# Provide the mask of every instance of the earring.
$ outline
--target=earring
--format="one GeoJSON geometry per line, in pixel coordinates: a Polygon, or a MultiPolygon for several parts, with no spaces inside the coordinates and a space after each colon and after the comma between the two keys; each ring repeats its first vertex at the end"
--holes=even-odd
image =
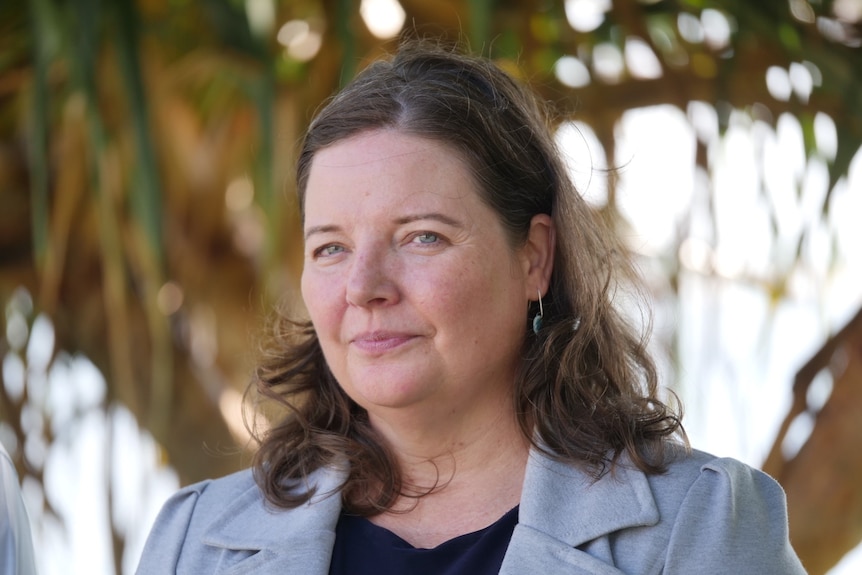
{"type": "Polygon", "coordinates": [[[539,312],[533,319],[532,327],[534,334],[538,335],[542,325],[543,315],[543,307],[542,302],[541,291],[537,289],[538,294],[539,312]]]}

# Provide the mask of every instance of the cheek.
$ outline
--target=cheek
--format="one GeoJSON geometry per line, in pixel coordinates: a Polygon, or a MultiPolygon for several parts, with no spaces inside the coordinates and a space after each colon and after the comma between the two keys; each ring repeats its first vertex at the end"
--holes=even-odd
{"type": "Polygon", "coordinates": [[[479,331],[485,333],[491,329],[500,340],[521,332],[521,325],[526,315],[526,307],[524,297],[524,283],[518,268],[513,263],[502,258],[498,258],[495,264],[475,268],[477,272],[460,290],[462,294],[461,312],[475,323],[479,331]]]}
{"type": "Polygon", "coordinates": [[[306,308],[318,334],[324,337],[326,331],[332,328],[338,317],[340,308],[339,304],[337,283],[312,273],[303,273],[301,280],[301,292],[306,308]]]}
{"type": "Polygon", "coordinates": [[[427,282],[423,291],[423,308],[450,326],[457,326],[457,332],[453,336],[465,337],[481,333],[489,327],[489,321],[493,322],[500,313],[498,297],[499,291],[495,289],[493,279],[486,273],[477,273],[481,268],[473,266],[470,273],[464,273],[463,268],[438,276],[435,281],[427,282]]]}

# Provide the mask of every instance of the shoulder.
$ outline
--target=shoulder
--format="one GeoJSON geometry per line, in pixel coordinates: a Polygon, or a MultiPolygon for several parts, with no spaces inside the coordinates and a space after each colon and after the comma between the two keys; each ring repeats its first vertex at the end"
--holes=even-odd
{"type": "Polygon", "coordinates": [[[229,503],[243,497],[261,498],[251,471],[245,470],[217,479],[206,480],[186,486],[175,493],[165,502],[152,527],[143,551],[138,573],[152,573],[175,570],[182,554],[201,539],[206,530],[222,514],[229,503]]]}
{"type": "Polygon", "coordinates": [[[587,572],[681,575],[692,573],[711,575],[736,572],[770,575],[803,574],[803,569],[790,545],[784,493],[776,482],[764,473],[733,459],[716,457],[706,453],[671,447],[666,473],[647,476],[623,455],[614,470],[596,479],[579,467],[534,451],[528,464],[519,516],[520,550],[512,565],[522,560],[531,563],[536,543],[545,544],[587,572]],[[596,572],[597,562],[616,568],[596,572]]]}
{"type": "Polygon", "coordinates": [[[700,510],[704,512],[722,511],[730,502],[748,509],[754,506],[770,511],[770,515],[786,523],[786,505],[784,492],[778,483],[765,473],[733,458],[719,457],[693,449],[690,453],[678,453],[670,462],[666,473],[648,476],[651,489],[663,519],[668,519],[682,511],[700,510]]]}
{"type": "Polygon", "coordinates": [[[4,554],[0,558],[0,571],[3,566],[19,574],[36,573],[35,560],[29,521],[20,490],[16,471],[14,465],[6,450],[0,443],[0,548],[4,554]]]}
{"type": "Polygon", "coordinates": [[[751,489],[764,490],[774,495],[780,495],[783,501],[783,492],[778,484],[766,474],[736,459],[725,457],[719,457],[697,450],[686,452],[680,451],[672,456],[668,464],[666,473],[648,476],[649,483],[657,499],[673,501],[686,497],[694,486],[703,487],[710,485],[714,489],[726,489],[736,496],[750,495],[751,489]]]}
{"type": "MultiPolygon", "coordinates": [[[[257,488],[251,469],[247,469],[216,479],[209,479],[183,487],[170,497],[166,502],[160,515],[187,508],[191,506],[196,507],[199,502],[223,502],[232,500],[249,491],[257,488]]],[[[209,509],[217,510],[220,506],[214,505],[203,505],[200,510],[195,510],[196,513],[202,513],[209,509]]]]}
{"type": "Polygon", "coordinates": [[[167,501],[158,516],[147,540],[137,571],[138,575],[169,573],[208,573],[247,561],[247,571],[252,572],[264,562],[290,553],[297,565],[310,564],[330,547],[341,506],[338,494],[344,475],[340,470],[325,467],[312,472],[303,483],[317,492],[307,503],[291,509],[278,508],[270,505],[255,481],[251,470],[242,471],[219,479],[200,482],[181,489],[167,501]]]}
{"type": "Polygon", "coordinates": [[[218,515],[223,511],[225,503],[234,500],[250,491],[258,492],[251,470],[246,469],[218,479],[210,479],[186,486],[178,491],[167,500],[157,518],[154,528],[163,527],[172,523],[186,523],[190,521],[193,515],[197,522],[204,523],[218,515]]]}
{"type": "Polygon", "coordinates": [[[785,494],[779,484],[767,474],[735,459],[715,456],[697,451],[685,455],[678,455],[670,464],[666,473],[648,478],[667,538],[665,569],[667,573],[700,572],[708,573],[735,570],[763,573],[805,573],[790,544],[785,494]]]}

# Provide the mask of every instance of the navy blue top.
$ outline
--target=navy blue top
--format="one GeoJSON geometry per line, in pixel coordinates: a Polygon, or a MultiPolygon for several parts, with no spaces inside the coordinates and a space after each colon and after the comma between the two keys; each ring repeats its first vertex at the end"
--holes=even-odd
{"type": "Polygon", "coordinates": [[[422,549],[414,547],[390,531],[372,523],[366,518],[342,513],[336,528],[336,535],[329,575],[494,575],[498,574],[514,528],[518,520],[518,507],[515,507],[490,526],[478,531],[453,538],[432,549],[422,549]]]}

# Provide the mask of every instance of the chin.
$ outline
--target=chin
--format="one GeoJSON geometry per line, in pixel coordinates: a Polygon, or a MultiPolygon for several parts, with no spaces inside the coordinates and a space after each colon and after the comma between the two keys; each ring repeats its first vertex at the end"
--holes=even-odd
{"type": "Polygon", "coordinates": [[[394,409],[414,407],[420,404],[433,394],[433,390],[426,385],[421,385],[402,378],[393,379],[385,378],[375,378],[367,383],[355,380],[348,386],[343,386],[344,390],[355,402],[371,413],[376,409],[394,409]]]}

